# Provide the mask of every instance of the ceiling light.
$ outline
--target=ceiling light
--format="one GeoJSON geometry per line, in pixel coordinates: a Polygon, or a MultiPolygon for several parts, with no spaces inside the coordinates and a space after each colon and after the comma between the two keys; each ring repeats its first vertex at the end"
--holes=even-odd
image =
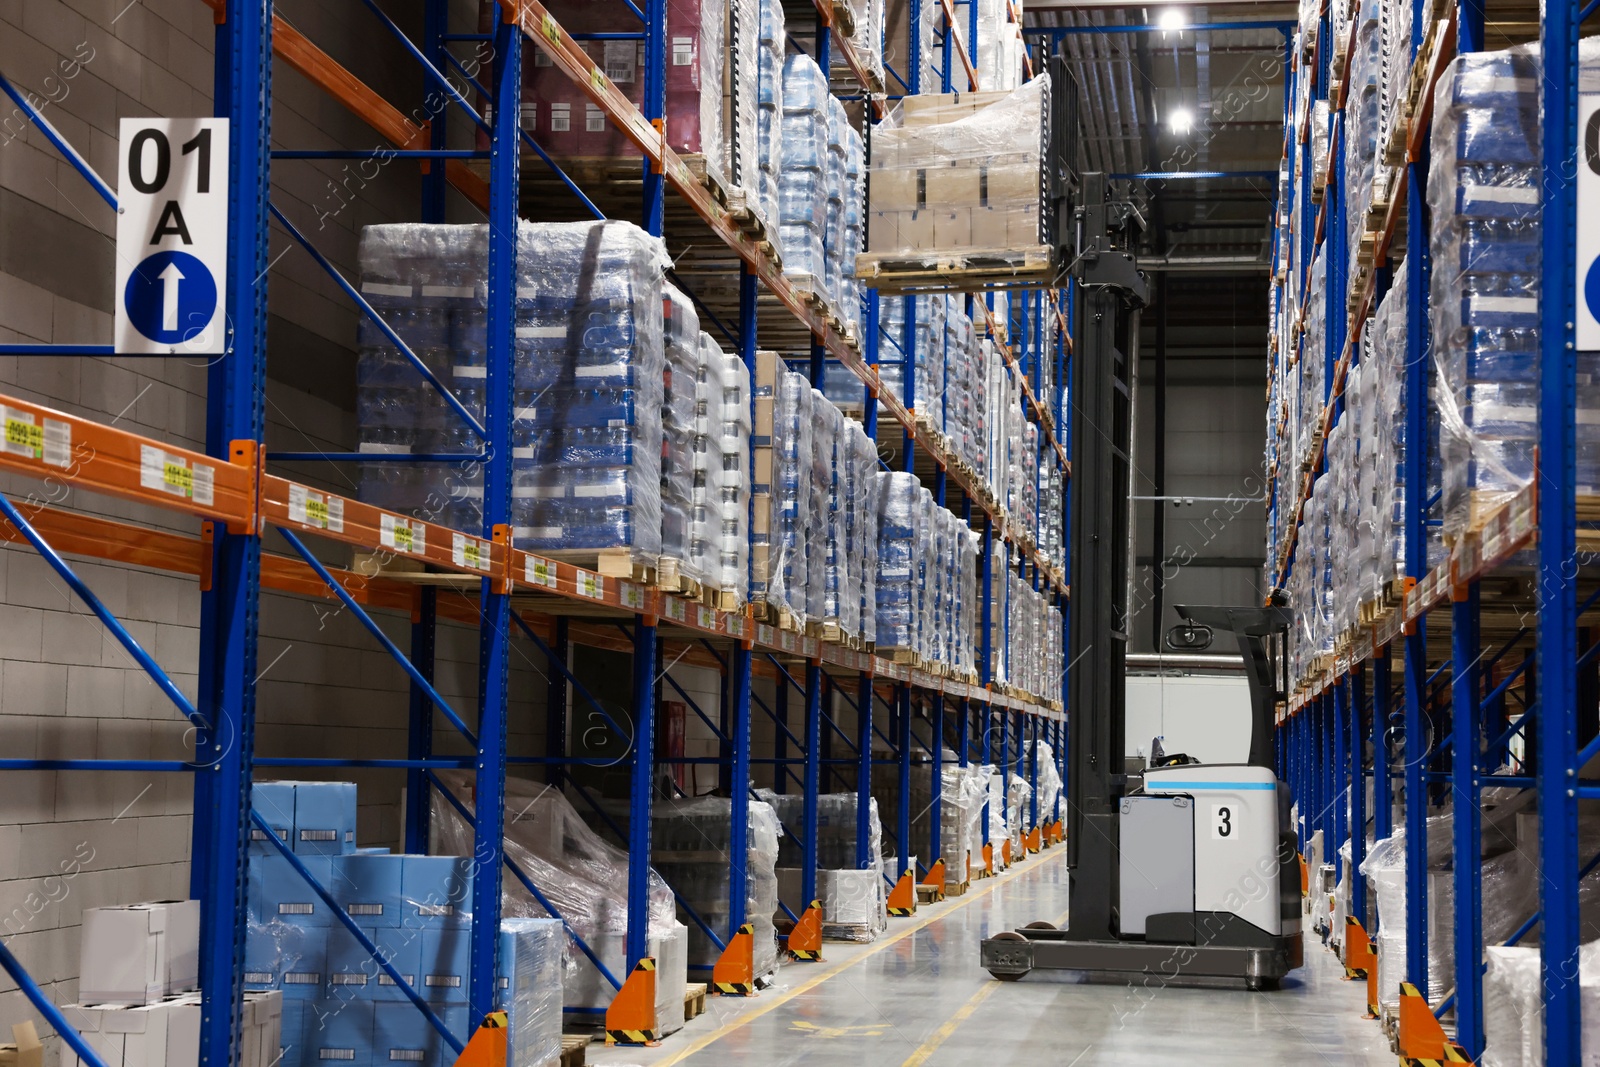
{"type": "Polygon", "coordinates": [[[1193,128],[1194,120],[1193,113],[1187,109],[1180,108],[1173,111],[1169,117],[1169,125],[1172,131],[1177,134],[1186,134],[1193,128]]]}
{"type": "Polygon", "coordinates": [[[1187,19],[1185,13],[1175,8],[1170,8],[1162,12],[1158,24],[1163,33],[1181,32],[1187,27],[1187,19]]]}

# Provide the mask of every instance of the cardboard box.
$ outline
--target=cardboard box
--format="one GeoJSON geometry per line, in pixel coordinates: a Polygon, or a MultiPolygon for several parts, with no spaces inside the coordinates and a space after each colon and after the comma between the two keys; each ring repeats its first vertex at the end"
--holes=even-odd
{"type": "Polygon", "coordinates": [[[198,987],[198,942],[200,910],[199,901],[162,901],[122,907],[92,908],[84,910],[80,957],[80,998],[85,1004],[148,1004],[172,994],[198,987]]]}
{"type": "Polygon", "coordinates": [[[346,1001],[328,1001],[317,1005],[306,1014],[305,1040],[302,1061],[307,1064],[332,1063],[357,1067],[372,1067],[377,1062],[373,1050],[375,1006],[371,1001],[355,999],[346,1001]]]}
{"type": "Polygon", "coordinates": [[[979,207],[971,209],[971,234],[973,248],[1009,248],[1009,211],[990,207],[979,207]]]}
{"type": "Polygon", "coordinates": [[[1008,248],[1022,248],[1038,246],[1042,241],[1040,234],[1040,216],[1036,207],[1030,206],[1007,212],[1008,226],[1008,248]]]}
{"type": "MultiPolygon", "coordinates": [[[[43,1047],[37,1036],[36,1030],[32,1020],[12,1025],[13,1042],[9,1044],[0,1044],[0,1067],[43,1067],[43,1047]]],[[[72,1055],[68,1049],[67,1055],[72,1055]]]]}
{"type": "Polygon", "coordinates": [[[984,169],[984,204],[997,207],[1032,204],[1036,209],[1040,198],[1040,173],[1037,164],[1029,165],[1017,163],[998,166],[991,165],[984,169]]]}
{"type": "MultiPolygon", "coordinates": [[[[61,1009],[68,1022],[108,1067],[174,1067],[182,1061],[172,1058],[172,1048],[198,1047],[199,1012],[186,1010],[177,1001],[167,1000],[155,1004],[131,1006],[66,1005],[61,1009]]],[[[76,1067],[83,1062],[69,1051],[63,1058],[64,1067],[76,1067]]]]}
{"type": "MultiPolygon", "coordinates": [[[[251,807],[266,821],[281,840],[293,847],[295,790],[295,782],[274,781],[257,783],[252,786],[251,807]]],[[[273,854],[276,850],[267,842],[264,831],[252,824],[250,831],[251,854],[273,854]]]]}
{"type": "Polygon", "coordinates": [[[283,922],[251,923],[246,935],[245,988],[249,991],[281,991],[290,998],[303,999],[317,995],[323,985],[327,963],[328,929],[283,922]]]}
{"type": "Polygon", "coordinates": [[[959,121],[970,117],[985,108],[1010,96],[1009,90],[942,94],[924,94],[904,97],[900,103],[902,125],[907,127],[930,126],[959,121]]]}
{"type": "Polygon", "coordinates": [[[973,242],[971,208],[959,208],[954,210],[941,210],[932,212],[933,218],[933,242],[932,247],[941,251],[971,247],[973,242]]]}
{"type": "MultiPolygon", "coordinates": [[[[329,929],[327,943],[327,988],[329,996],[354,997],[383,1001],[409,1001],[402,989],[377,961],[346,928],[341,926],[329,929]]],[[[421,993],[422,987],[421,967],[423,930],[415,928],[363,928],[362,931],[379,949],[408,985],[421,993]]]]}
{"type": "Polygon", "coordinates": [[[925,176],[925,187],[921,202],[916,206],[925,206],[939,213],[950,208],[969,207],[980,204],[983,184],[981,168],[965,162],[946,166],[928,167],[922,172],[925,176]]]}
{"type": "Polygon", "coordinates": [[[871,173],[869,196],[871,208],[878,211],[915,210],[924,204],[925,172],[922,168],[903,167],[881,168],[875,165],[871,173]]]}
{"type": "Polygon", "coordinates": [[[293,848],[297,855],[337,855],[355,852],[357,803],[356,785],[349,782],[301,782],[295,784],[295,837],[293,848]]]}
{"type": "Polygon", "coordinates": [[[359,853],[335,858],[332,867],[333,875],[331,889],[337,903],[362,926],[395,927],[401,925],[404,864],[408,856],[385,853],[379,854],[359,853]]]}
{"type": "Polygon", "coordinates": [[[869,237],[873,251],[893,252],[934,248],[934,211],[925,210],[921,211],[886,213],[873,213],[869,228],[869,237]]]}
{"type": "MultiPolygon", "coordinates": [[[[376,1064],[407,1063],[437,1064],[453,1062],[454,1054],[435,1028],[413,1004],[407,1003],[381,1003],[374,1005],[373,1059],[376,1064]]],[[[469,1006],[464,1003],[457,1005],[432,1005],[434,1012],[457,1039],[465,1043],[472,1037],[472,1029],[469,1006]]]]}
{"type": "MultiPolygon", "coordinates": [[[[285,856],[275,853],[250,856],[247,880],[248,906],[252,918],[257,922],[268,923],[278,921],[309,927],[326,928],[331,917],[327,906],[285,856]]],[[[331,856],[296,856],[323,888],[329,888],[333,881],[331,856]]]]}
{"type": "Polygon", "coordinates": [[[418,991],[430,1002],[447,1003],[466,1003],[467,991],[467,976],[470,960],[469,929],[445,926],[423,930],[420,941],[421,957],[419,968],[422,984],[418,991]]]}
{"type": "Polygon", "coordinates": [[[472,861],[466,857],[408,855],[404,857],[402,880],[402,912],[400,925],[413,927],[441,925],[462,926],[470,923],[472,888],[472,861]]]}

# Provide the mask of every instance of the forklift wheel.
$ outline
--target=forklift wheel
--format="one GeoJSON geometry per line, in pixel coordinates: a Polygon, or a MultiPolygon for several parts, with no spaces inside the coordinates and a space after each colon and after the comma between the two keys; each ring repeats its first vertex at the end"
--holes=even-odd
{"type": "MultiPolygon", "coordinates": [[[[994,935],[994,940],[1015,941],[1023,942],[1028,940],[1024,935],[1014,930],[1005,930],[994,935]]],[[[991,971],[991,975],[997,980],[1007,982],[1014,982],[1025,976],[1021,973],[1003,973],[991,971]]]]}
{"type": "Polygon", "coordinates": [[[1250,991],[1275,991],[1280,987],[1277,979],[1262,977],[1246,977],[1246,988],[1250,991]]]}
{"type": "Polygon", "coordinates": [[[1044,921],[1035,921],[1027,924],[1023,929],[1034,930],[1056,930],[1057,928],[1054,924],[1044,921]]]}

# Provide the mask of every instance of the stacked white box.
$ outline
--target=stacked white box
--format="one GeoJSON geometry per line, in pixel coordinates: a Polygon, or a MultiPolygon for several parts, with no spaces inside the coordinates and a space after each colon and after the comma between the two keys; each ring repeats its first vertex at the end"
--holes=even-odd
{"type": "Polygon", "coordinates": [[[698,559],[692,550],[691,521],[695,506],[694,489],[695,484],[697,424],[699,402],[701,353],[699,317],[688,298],[671,284],[663,285],[664,328],[663,333],[665,355],[661,422],[663,435],[660,488],[661,512],[661,557],[676,562],[678,574],[697,582],[705,579],[698,559]]]}
{"type": "MultiPolygon", "coordinates": [[[[199,1067],[201,1005],[198,993],[190,993],[138,1006],[118,1006],[71,1004],[62,1006],[62,1014],[107,1067],[199,1067]]],[[[279,1067],[296,1048],[284,1049],[285,1038],[281,1028],[283,1003],[280,992],[245,992],[241,1005],[241,1022],[238,1067],[279,1067]]],[[[85,1062],[66,1046],[62,1046],[61,1067],[84,1067],[85,1062]]]]}
{"type": "Polygon", "coordinates": [[[701,334],[706,362],[721,361],[720,394],[716,399],[714,413],[707,413],[714,423],[707,474],[711,494],[716,497],[720,524],[715,535],[715,567],[710,581],[716,588],[734,597],[735,604],[742,606],[749,594],[749,562],[750,546],[749,517],[751,497],[750,453],[752,429],[751,377],[749,368],[737,357],[724,352],[708,334],[701,334]]]}
{"type": "Polygon", "coordinates": [[[769,240],[776,242],[780,216],[780,176],[783,155],[782,140],[783,86],[787,37],[782,0],[759,0],[757,52],[757,126],[755,156],[757,169],[755,185],[756,200],[766,221],[769,240]]]}
{"type": "Polygon", "coordinates": [[[82,920],[78,995],[83,1003],[98,1005],[138,1005],[151,1003],[198,987],[200,902],[189,900],[84,909],[82,920]]]}

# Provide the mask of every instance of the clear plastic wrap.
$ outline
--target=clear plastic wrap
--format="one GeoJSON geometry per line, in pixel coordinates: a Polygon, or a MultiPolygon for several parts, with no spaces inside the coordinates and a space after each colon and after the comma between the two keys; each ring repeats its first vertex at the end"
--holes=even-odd
{"type": "Polygon", "coordinates": [[[566,935],[560,920],[536,918],[504,918],[501,926],[498,963],[500,978],[496,1007],[507,1012],[507,1064],[551,1065],[561,1059],[566,935]]]}
{"type": "MultiPolygon", "coordinates": [[[[1457,535],[1478,525],[1532,480],[1538,425],[1539,308],[1541,276],[1539,59],[1536,45],[1458,56],[1446,69],[1435,88],[1428,195],[1431,217],[1433,351],[1437,377],[1433,399],[1439,417],[1446,535],[1457,535]]],[[[1580,355],[1577,425],[1578,480],[1581,492],[1600,485],[1600,435],[1590,430],[1600,399],[1592,385],[1600,360],[1580,355]]],[[[1600,89],[1600,40],[1589,38],[1580,43],[1580,91],[1600,89]]]]}
{"type": "Polygon", "coordinates": [[[781,117],[781,170],[779,176],[779,247],[786,275],[800,288],[820,296],[828,294],[825,240],[828,198],[828,85],[825,77],[809,55],[794,52],[785,58],[783,69],[783,99],[781,117]]]}
{"type": "Polygon", "coordinates": [[[899,255],[967,249],[1023,249],[1040,245],[1040,163],[1049,78],[1042,75],[1011,93],[908,97],[875,129],[870,175],[869,252],[899,255]]]}
{"type": "Polygon", "coordinates": [[[728,147],[724,170],[730,189],[739,191],[746,206],[755,211],[764,225],[771,220],[760,200],[760,121],[761,13],[759,0],[728,0],[730,38],[734,44],[728,54],[729,75],[725,80],[724,116],[728,117],[728,147]]]}
{"type": "MultiPolygon", "coordinates": [[[[629,860],[626,852],[602,840],[582,819],[558,789],[519,778],[506,779],[504,848],[507,855],[559,912],[572,934],[582,939],[618,980],[626,978],[627,887],[629,860]]],[[[566,1006],[587,1009],[604,1008],[615,991],[579,948],[567,945],[566,1006]]],[[[650,912],[648,931],[654,952],[668,952],[667,943],[684,937],[671,890],[655,870],[650,871],[650,912]]],[[[431,802],[432,851],[445,854],[472,853],[474,833],[449,801],[435,794],[431,802]]],[[[502,877],[502,914],[506,917],[551,917],[509,868],[502,877]]],[[[440,771],[440,781],[471,815],[473,808],[470,771],[440,771]]]]}
{"type": "Polygon", "coordinates": [[[974,54],[978,75],[978,89],[986,91],[1007,91],[1015,89],[1023,83],[1022,55],[1024,49],[1020,0],[978,0],[976,49],[968,48],[974,54]],[[1018,10],[1017,21],[1010,20],[1008,8],[1013,2],[1018,10]]]}
{"type": "MultiPolygon", "coordinates": [[[[535,551],[628,549],[642,559],[660,553],[661,412],[664,365],[661,306],[665,250],[660,240],[627,223],[519,224],[514,327],[512,525],[518,547],[535,551]]],[[[402,224],[366,227],[360,246],[363,293],[466,410],[482,420],[487,366],[485,277],[487,237],[486,227],[402,224]]],[[[463,420],[374,325],[363,320],[359,331],[358,430],[361,450],[373,454],[472,453],[479,444],[463,420]]],[[[365,464],[360,492],[363,501],[465,530],[482,528],[482,466],[465,459],[457,463],[365,464]]]]}
{"type": "Polygon", "coordinates": [[[803,619],[807,608],[808,568],[807,541],[812,511],[813,391],[804,376],[780,370],[774,402],[773,450],[769,558],[765,602],[803,619]]]}
{"type": "MultiPolygon", "coordinates": [[[[666,0],[665,134],[668,144],[676,153],[703,155],[709,170],[721,177],[730,176],[731,147],[724,124],[725,67],[731,54],[726,38],[728,0],[666,0]]],[[[525,63],[520,125],[552,157],[627,158],[640,156],[637,146],[586,97],[581,87],[538,49],[530,49],[525,63]]],[[[582,47],[618,89],[637,106],[644,106],[644,41],[618,36],[638,33],[639,22],[626,7],[576,0],[553,0],[546,8],[568,33],[609,37],[581,41],[582,47]]],[[[485,14],[492,20],[494,4],[487,2],[485,14]]]]}
{"type": "Polygon", "coordinates": [[[918,571],[917,546],[922,533],[920,495],[926,492],[912,473],[894,472],[882,475],[879,515],[879,532],[876,591],[876,625],[878,649],[915,650],[917,639],[914,610],[918,571]]]}
{"type": "MultiPolygon", "coordinates": [[[[856,856],[858,795],[854,793],[820,794],[817,799],[817,889],[823,908],[823,933],[827,939],[864,942],[875,940],[887,926],[886,885],[883,879],[882,833],[877,799],[869,799],[867,866],[858,869],[856,856]]],[[[798,914],[804,902],[800,898],[800,868],[804,863],[799,839],[790,832],[782,837],[778,854],[779,879],[783,890],[779,898],[798,914]]],[[[758,795],[771,806],[780,824],[797,833],[802,823],[804,798],[798,795],[758,790],[758,795]]]]}
{"type": "MultiPolygon", "coordinates": [[[[652,829],[653,862],[674,888],[679,898],[714,930],[727,931],[731,872],[728,853],[731,836],[730,802],[726,798],[704,797],[657,802],[652,829]]],[[[777,887],[776,865],[779,857],[781,829],[778,819],[769,804],[749,799],[746,920],[755,926],[754,972],[759,976],[773,971],[777,961],[777,941],[771,917],[776,908],[777,887]]],[[[713,967],[721,952],[688,915],[688,960],[696,967],[713,967]]]]}
{"type": "Polygon", "coordinates": [[[783,165],[782,131],[784,98],[783,86],[787,37],[782,0],[759,0],[757,63],[757,159],[756,197],[760,212],[767,219],[769,237],[777,237],[773,229],[779,225],[780,206],[779,201],[780,175],[783,165]]]}

